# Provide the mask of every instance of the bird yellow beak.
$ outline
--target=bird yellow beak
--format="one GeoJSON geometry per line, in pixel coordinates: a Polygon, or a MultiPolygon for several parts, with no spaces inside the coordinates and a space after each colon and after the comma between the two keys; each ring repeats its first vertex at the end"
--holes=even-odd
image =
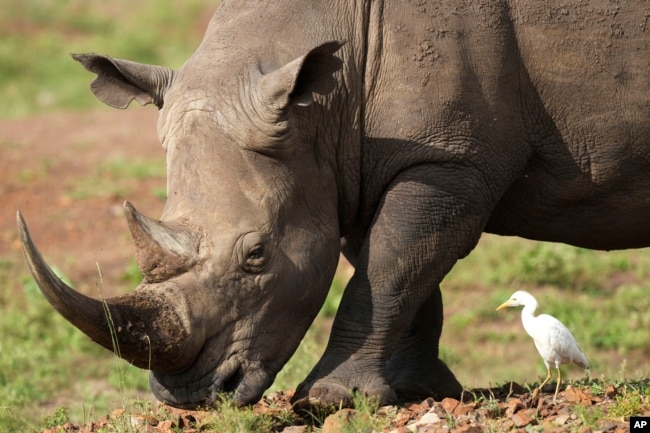
{"type": "Polygon", "coordinates": [[[502,309],[510,306],[509,300],[505,302],[498,307],[497,307],[496,311],[498,311],[502,309]]]}

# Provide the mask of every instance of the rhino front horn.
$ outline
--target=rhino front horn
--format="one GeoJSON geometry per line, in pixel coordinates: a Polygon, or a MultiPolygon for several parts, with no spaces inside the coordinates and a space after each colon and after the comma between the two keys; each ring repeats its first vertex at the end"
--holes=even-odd
{"type": "Polygon", "coordinates": [[[136,260],[146,282],[151,283],[164,281],[187,271],[197,263],[200,238],[196,233],[177,223],[168,223],[148,218],[140,213],[128,201],[124,203],[125,213],[130,231],[136,247],[136,260]]]}
{"type": "Polygon", "coordinates": [[[32,240],[22,215],[18,211],[17,216],[18,231],[30,270],[41,291],[53,307],[64,317],[93,340],[137,367],[173,373],[178,371],[189,365],[199,350],[192,346],[188,327],[189,307],[183,298],[178,287],[166,285],[159,285],[140,290],[121,296],[100,301],[81,294],[64,283],[47,265],[32,240]]]}

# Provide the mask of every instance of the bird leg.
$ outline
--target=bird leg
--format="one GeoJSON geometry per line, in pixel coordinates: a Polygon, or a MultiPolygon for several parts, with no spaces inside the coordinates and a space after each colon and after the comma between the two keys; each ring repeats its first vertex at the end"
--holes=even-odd
{"type": "Polygon", "coordinates": [[[537,389],[537,391],[541,393],[543,386],[550,380],[552,376],[550,368],[551,367],[547,367],[547,376],[545,380],[541,383],[537,389]]]}
{"type": "Polygon", "coordinates": [[[555,392],[553,400],[553,402],[555,405],[557,401],[557,397],[559,390],[561,382],[561,371],[559,367],[560,366],[557,366],[558,378],[555,392]]]}

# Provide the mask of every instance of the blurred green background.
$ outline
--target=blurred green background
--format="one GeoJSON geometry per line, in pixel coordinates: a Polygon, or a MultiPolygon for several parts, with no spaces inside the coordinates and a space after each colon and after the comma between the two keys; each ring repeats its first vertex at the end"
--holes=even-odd
{"type": "MultiPolygon", "coordinates": [[[[648,377],[650,353],[650,256],[647,249],[607,253],[517,239],[484,236],[476,250],[458,264],[444,282],[445,324],[441,346],[442,355],[466,387],[484,387],[509,381],[534,382],[546,373],[542,362],[520,323],[519,310],[494,311],[514,290],[525,289],[537,296],[541,311],[556,316],[571,329],[592,363],[591,376],[618,379],[648,377]]],[[[104,109],[88,91],[89,74],[70,59],[69,53],[94,51],[148,63],[179,67],[198,45],[216,3],[205,1],[63,1],[3,0],[0,25],[0,119],[13,119],[70,110],[104,109]]],[[[94,344],[55,313],[32,282],[19,254],[0,256],[0,431],[22,431],[55,425],[63,418],[83,422],[104,416],[111,411],[151,399],[145,371],[135,369],[94,344]]],[[[327,339],[327,333],[351,269],[343,263],[325,305],[293,359],[278,376],[271,390],[294,388],[319,358],[327,339]]],[[[133,263],[124,269],[123,291],[131,290],[141,278],[133,263]]],[[[120,182],[139,182],[139,174],[120,173],[120,182]]],[[[565,367],[566,377],[582,378],[579,368],[565,367]]],[[[151,169],[159,176],[164,172],[164,162],[151,169]]]]}
{"type": "Polygon", "coordinates": [[[104,53],[120,58],[135,59],[143,63],[163,64],[176,68],[181,66],[200,41],[206,25],[218,2],[201,0],[189,0],[181,2],[147,0],[138,2],[119,0],[108,2],[76,0],[59,1],[47,0],[3,0],[0,18],[0,97],[3,102],[0,106],[0,118],[30,115],[54,110],[87,108],[94,101],[87,97],[87,87],[79,84],[88,81],[88,74],[70,59],[70,53],[94,51],[104,53]]]}

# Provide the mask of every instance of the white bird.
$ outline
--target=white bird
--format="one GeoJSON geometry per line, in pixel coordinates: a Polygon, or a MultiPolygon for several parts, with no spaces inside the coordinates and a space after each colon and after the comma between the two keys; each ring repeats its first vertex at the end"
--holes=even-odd
{"type": "Polygon", "coordinates": [[[542,388],[552,377],[550,366],[554,365],[558,373],[558,380],[553,400],[555,404],[560,386],[561,378],[560,365],[573,362],[585,369],[589,368],[588,360],[578,345],[574,337],[564,324],[554,317],[546,314],[533,316],[538,306],[537,300],[529,293],[525,291],[517,291],[505,302],[498,307],[497,311],[507,307],[524,306],[521,316],[524,328],[533,339],[536,347],[544,362],[547,369],[547,377],[536,391],[540,392],[542,388]]]}

